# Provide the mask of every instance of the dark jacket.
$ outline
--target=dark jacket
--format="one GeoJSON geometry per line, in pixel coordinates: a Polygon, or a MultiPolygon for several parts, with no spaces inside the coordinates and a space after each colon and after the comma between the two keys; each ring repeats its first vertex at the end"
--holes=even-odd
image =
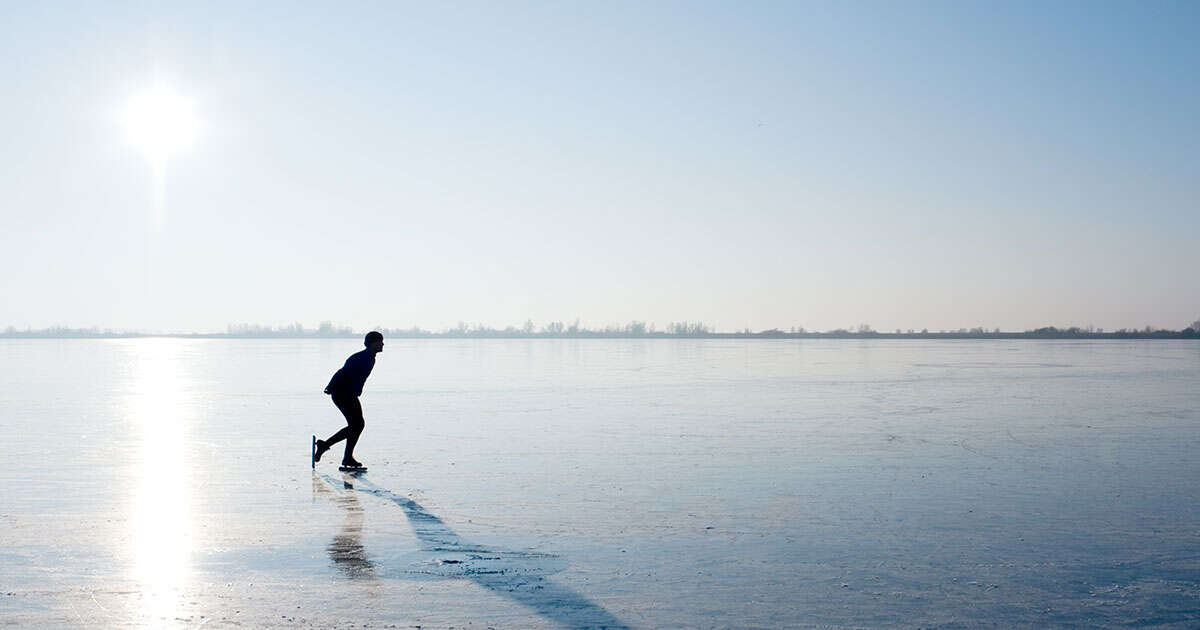
{"type": "Polygon", "coordinates": [[[375,363],[375,354],[367,348],[350,356],[346,361],[342,368],[335,372],[325,389],[326,393],[338,396],[360,396],[365,382],[372,370],[375,363]]]}

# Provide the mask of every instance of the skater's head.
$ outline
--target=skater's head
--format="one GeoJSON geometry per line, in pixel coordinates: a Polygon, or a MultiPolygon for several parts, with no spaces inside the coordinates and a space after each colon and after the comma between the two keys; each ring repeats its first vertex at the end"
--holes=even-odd
{"type": "Polygon", "coordinates": [[[380,332],[372,331],[367,333],[364,340],[364,345],[370,350],[376,353],[382,352],[384,347],[383,336],[380,332]]]}

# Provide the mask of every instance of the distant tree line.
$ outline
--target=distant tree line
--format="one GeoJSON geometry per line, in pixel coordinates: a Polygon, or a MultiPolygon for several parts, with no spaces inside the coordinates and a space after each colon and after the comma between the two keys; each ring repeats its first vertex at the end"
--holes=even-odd
{"type": "MultiPolygon", "coordinates": [[[[711,326],[699,321],[671,322],[661,331],[652,323],[636,320],[623,325],[609,325],[599,328],[582,327],[577,319],[570,324],[555,320],[539,327],[530,319],[519,327],[496,328],[463,322],[452,328],[439,331],[429,331],[418,327],[404,328],[374,327],[389,338],[817,338],[850,339],[876,338],[891,339],[1021,339],[1187,339],[1200,338],[1200,319],[1179,331],[1146,326],[1141,329],[1122,329],[1107,332],[1090,326],[1062,328],[1050,326],[1019,332],[1003,332],[998,328],[988,329],[981,327],[933,331],[926,329],[897,329],[892,333],[879,332],[867,324],[827,331],[809,331],[802,327],[793,327],[786,331],[776,328],[758,331],[717,332],[711,326]]],[[[56,327],[19,330],[11,326],[0,332],[0,338],[118,338],[141,337],[227,338],[355,338],[366,332],[324,321],[315,328],[306,328],[298,322],[282,326],[269,326],[257,324],[228,324],[224,333],[188,333],[160,334],[107,329],[56,327]]]]}
{"type": "Polygon", "coordinates": [[[329,321],[323,321],[314,329],[305,329],[301,323],[297,322],[285,326],[273,327],[256,324],[227,324],[225,336],[254,338],[263,337],[298,338],[310,337],[317,338],[335,338],[357,336],[351,327],[345,326],[338,326],[329,321]]]}

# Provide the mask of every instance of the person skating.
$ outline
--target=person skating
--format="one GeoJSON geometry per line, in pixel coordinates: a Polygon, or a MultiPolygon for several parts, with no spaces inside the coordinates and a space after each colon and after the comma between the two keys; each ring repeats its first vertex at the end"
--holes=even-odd
{"type": "Polygon", "coordinates": [[[359,400],[364,384],[375,364],[375,355],[383,351],[384,343],[382,334],[376,331],[371,331],[364,338],[365,349],[350,356],[341,368],[335,372],[323,392],[331,396],[333,402],[345,418],[347,425],[325,440],[314,440],[313,465],[336,443],[345,440],[346,444],[341,466],[345,468],[364,469],[363,465],[354,458],[354,449],[364,428],[364,422],[361,404],[359,400]]]}

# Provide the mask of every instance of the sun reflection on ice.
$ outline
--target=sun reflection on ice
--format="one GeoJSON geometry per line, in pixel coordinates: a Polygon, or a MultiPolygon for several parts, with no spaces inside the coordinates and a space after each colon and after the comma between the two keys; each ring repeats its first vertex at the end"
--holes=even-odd
{"type": "Polygon", "coordinates": [[[186,397],[186,377],[182,375],[178,343],[163,339],[143,339],[133,345],[133,388],[130,404],[131,430],[141,437],[133,523],[134,577],[142,590],[141,614],[154,619],[173,619],[176,615],[178,601],[189,574],[192,545],[190,503],[185,462],[185,433],[191,419],[186,397]]]}

